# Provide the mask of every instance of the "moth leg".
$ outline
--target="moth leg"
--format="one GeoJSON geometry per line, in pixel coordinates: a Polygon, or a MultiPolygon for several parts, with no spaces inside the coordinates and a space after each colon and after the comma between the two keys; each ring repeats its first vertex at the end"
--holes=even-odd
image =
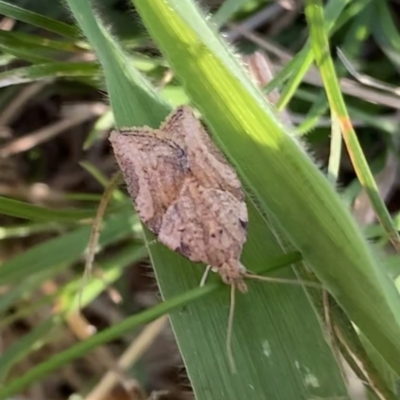
{"type": "Polygon", "coordinates": [[[214,267],[208,264],[204,272],[200,282],[200,287],[204,286],[208,278],[210,271],[217,273],[218,272],[218,268],[214,267]]]}
{"type": "Polygon", "coordinates": [[[206,282],[210,272],[212,268],[212,266],[211,265],[207,265],[207,266],[204,272],[199,285],[200,287],[204,286],[206,282]]]}

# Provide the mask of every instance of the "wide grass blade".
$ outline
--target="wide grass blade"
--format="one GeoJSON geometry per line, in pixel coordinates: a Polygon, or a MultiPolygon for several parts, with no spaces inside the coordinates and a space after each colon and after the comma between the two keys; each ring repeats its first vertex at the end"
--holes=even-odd
{"type": "MultiPolygon", "coordinates": [[[[182,3],[177,0],[153,0],[146,2],[134,2],[151,35],[169,60],[176,74],[182,81],[186,90],[213,129],[218,140],[238,169],[243,179],[255,194],[263,209],[275,219],[293,244],[302,254],[305,260],[353,321],[359,327],[390,365],[400,374],[400,297],[385,273],[380,262],[368,246],[351,216],[332,187],[307,156],[288,134],[261,95],[252,85],[225,46],[218,40],[201,15],[191,2],[182,3]]],[[[245,263],[251,269],[256,267],[250,263],[245,263]]]]}

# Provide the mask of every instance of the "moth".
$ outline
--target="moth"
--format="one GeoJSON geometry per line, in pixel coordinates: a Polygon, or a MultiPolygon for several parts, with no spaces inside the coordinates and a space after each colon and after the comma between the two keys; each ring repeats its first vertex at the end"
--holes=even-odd
{"type": "Polygon", "coordinates": [[[247,236],[248,214],[241,183],[235,171],[222,154],[213,144],[205,129],[189,107],[181,106],[169,115],[159,129],[152,129],[147,127],[123,129],[111,133],[110,140],[117,162],[122,172],[128,191],[134,202],[136,210],[141,220],[157,237],[158,241],[192,261],[205,263],[219,273],[223,281],[244,293],[248,290],[243,278],[247,272],[239,260],[247,236]]]}
{"type": "MultiPolygon", "coordinates": [[[[244,294],[248,288],[243,278],[250,278],[281,283],[298,284],[305,283],[288,279],[258,276],[247,271],[240,261],[242,250],[247,237],[248,213],[242,186],[235,170],[212,142],[205,129],[189,107],[181,106],[170,114],[158,130],[147,127],[131,128],[111,131],[110,140],[115,156],[140,219],[157,236],[157,240],[172,250],[197,263],[201,262],[207,265],[206,273],[203,277],[202,282],[210,269],[218,272],[224,282],[231,286],[231,304],[228,321],[227,350],[229,362],[233,371],[235,370],[231,344],[235,288],[244,294]]],[[[309,282],[310,286],[321,287],[309,282]]]]}

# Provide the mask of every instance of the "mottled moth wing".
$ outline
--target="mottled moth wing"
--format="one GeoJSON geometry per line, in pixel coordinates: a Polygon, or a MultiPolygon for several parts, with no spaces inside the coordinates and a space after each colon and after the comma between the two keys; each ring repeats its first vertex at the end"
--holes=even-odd
{"type": "Polygon", "coordinates": [[[200,121],[195,116],[190,107],[186,106],[181,106],[174,111],[166,120],[160,128],[174,141],[184,148],[187,153],[188,160],[191,171],[201,184],[206,187],[211,187],[218,188],[231,192],[238,200],[244,200],[244,195],[241,187],[241,183],[233,167],[227,161],[223,155],[213,143],[200,121]]]}
{"type": "Polygon", "coordinates": [[[243,245],[246,239],[246,233],[247,211],[245,203],[236,199],[230,192],[217,189],[203,187],[194,177],[186,179],[179,196],[173,204],[169,207],[164,215],[158,237],[159,241],[174,251],[179,252],[193,262],[202,262],[221,269],[226,264],[236,266],[240,257],[243,245]]]}
{"type": "Polygon", "coordinates": [[[170,205],[177,199],[184,180],[188,172],[188,162],[185,151],[173,141],[167,138],[163,132],[147,128],[133,128],[120,131],[113,131],[110,136],[110,140],[115,156],[123,175],[129,194],[133,198],[136,210],[140,218],[154,233],[158,234],[164,214],[170,205]]]}

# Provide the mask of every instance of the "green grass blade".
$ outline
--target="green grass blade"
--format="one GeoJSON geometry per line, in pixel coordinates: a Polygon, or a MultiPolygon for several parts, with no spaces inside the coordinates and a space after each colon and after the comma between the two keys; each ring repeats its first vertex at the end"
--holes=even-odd
{"type": "Polygon", "coordinates": [[[328,165],[328,177],[334,185],[338,181],[340,165],[342,150],[342,138],[340,130],[340,126],[336,118],[332,118],[331,136],[330,153],[328,165]]]}
{"type": "Polygon", "coordinates": [[[25,202],[4,197],[0,197],[0,213],[6,215],[35,221],[56,222],[76,222],[82,219],[94,217],[95,214],[93,210],[84,210],[80,209],[72,210],[55,210],[39,206],[36,206],[25,202]]]}
{"type": "Polygon", "coordinates": [[[53,60],[53,58],[42,54],[36,54],[34,50],[28,46],[16,40],[8,40],[0,37],[0,50],[6,54],[11,55],[17,58],[33,63],[41,63],[48,62],[53,60]]]}
{"type": "Polygon", "coordinates": [[[220,27],[221,26],[225,24],[235,13],[237,11],[249,0],[227,0],[222,3],[222,4],[218,10],[216,11],[212,17],[212,23],[213,23],[220,27]]]}
{"type": "Polygon", "coordinates": [[[99,118],[97,120],[91,131],[87,136],[83,148],[85,150],[89,149],[96,141],[101,139],[101,136],[104,131],[110,131],[115,123],[113,114],[111,108],[99,118]]]}
{"type": "Polygon", "coordinates": [[[0,227],[0,239],[5,239],[21,237],[26,237],[35,234],[45,232],[57,232],[61,231],[66,228],[60,224],[51,222],[44,222],[44,223],[18,224],[11,226],[6,226],[0,227]]]}
{"type": "MultiPolygon", "coordinates": [[[[3,263],[0,269],[0,285],[15,283],[30,275],[50,269],[60,265],[68,265],[80,258],[84,253],[91,229],[91,226],[87,226],[35,246],[23,253],[3,263]]],[[[115,215],[113,215],[106,219],[100,238],[99,244],[103,246],[110,243],[113,243],[132,232],[134,226],[135,220],[130,213],[125,211],[115,215]]]]}
{"type": "MultiPolygon", "coordinates": [[[[176,74],[184,84],[187,92],[201,111],[212,128],[218,141],[238,168],[242,177],[256,195],[262,206],[277,221],[292,243],[302,254],[305,260],[354,322],[363,332],[389,363],[400,373],[400,312],[400,297],[368,246],[352,218],[331,186],[300,148],[284,131],[282,126],[257,90],[251,84],[224,45],[218,40],[190,2],[152,0],[144,3],[137,1],[135,5],[153,38],[169,60],[176,74]]],[[[252,269],[252,264],[246,264],[252,269]]]]}
{"type": "Polygon", "coordinates": [[[313,129],[318,122],[319,118],[323,116],[329,110],[329,105],[324,92],[321,92],[317,95],[313,95],[309,96],[300,90],[298,90],[295,96],[303,99],[307,98],[312,100],[312,105],[307,114],[304,120],[297,128],[296,130],[299,135],[303,135],[313,129]]]}
{"type": "Polygon", "coordinates": [[[323,25],[322,3],[318,0],[308,0],[306,8],[306,14],[309,22],[312,45],[315,56],[316,62],[320,70],[329,102],[333,119],[337,120],[340,126],[341,131],[358,178],[369,198],[377,216],[380,222],[388,234],[395,248],[400,252],[400,236],[384,203],[379,194],[377,186],[368,164],[353,128],[344,101],[336,74],[333,62],[329,54],[329,43],[323,25]]]}
{"type": "MultiPolygon", "coordinates": [[[[357,58],[363,50],[365,42],[367,41],[370,35],[370,28],[376,16],[375,11],[375,2],[369,2],[364,9],[360,11],[358,15],[357,15],[351,20],[350,27],[341,46],[341,50],[346,54],[350,55],[351,58],[357,58]]],[[[344,73],[345,68],[339,64],[338,66],[344,73]]]]}
{"type": "MultiPolygon", "coordinates": [[[[2,294],[0,301],[0,313],[6,313],[7,311],[13,304],[15,302],[22,297],[29,295],[34,288],[38,287],[41,283],[55,275],[59,270],[55,268],[54,270],[48,271],[44,271],[43,273],[39,273],[33,274],[28,277],[12,287],[12,291],[11,289],[6,292],[2,294]]],[[[6,326],[8,317],[3,317],[1,324],[2,327],[6,326]]],[[[13,318],[14,316],[10,317],[13,318]]]]}
{"type": "Polygon", "coordinates": [[[27,47],[30,46],[34,47],[36,49],[40,49],[44,51],[50,51],[54,50],[60,52],[77,53],[80,49],[75,43],[71,43],[59,40],[44,38],[38,35],[25,33],[24,32],[2,31],[0,29],[0,36],[3,40],[7,41],[11,41],[13,40],[25,44],[27,47]]]}
{"type": "Polygon", "coordinates": [[[74,39],[79,39],[79,30],[74,26],[63,23],[50,18],[28,10],[19,7],[10,3],[11,2],[0,1],[0,14],[11,18],[20,21],[25,22],[32,25],[58,34],[64,36],[74,39]]]}
{"type": "Polygon", "coordinates": [[[56,318],[53,317],[37,325],[33,330],[17,341],[4,352],[3,353],[0,362],[0,382],[4,380],[8,372],[13,365],[21,360],[35,348],[43,345],[43,337],[48,336],[55,325],[56,318]]]}
{"type": "MultiPolygon", "coordinates": [[[[304,126],[302,123],[296,130],[298,134],[305,134],[319,121],[316,121],[316,117],[323,114],[325,108],[326,110],[330,109],[324,92],[323,99],[312,93],[308,90],[299,89],[296,94],[296,98],[315,104],[315,109],[312,107],[305,121],[304,126]],[[321,108],[317,107],[320,103],[321,108]]],[[[386,117],[377,117],[358,108],[349,106],[348,110],[352,119],[358,119],[371,126],[377,128],[385,133],[392,135],[397,133],[397,126],[395,122],[387,119],[386,117]]]]}
{"type": "MultiPolygon", "coordinates": [[[[311,49],[310,43],[308,40],[303,48],[291,62],[291,66],[290,68],[293,73],[289,80],[283,89],[277,105],[278,110],[281,110],[285,108],[293,96],[313,61],[313,55],[311,49]]],[[[335,22],[339,17],[344,8],[350,0],[331,0],[326,7],[326,24],[328,31],[332,30],[335,22]]]]}
{"type": "Polygon", "coordinates": [[[139,126],[143,125],[154,126],[154,121],[163,119],[169,111],[167,104],[155,100],[157,96],[157,92],[137,70],[127,61],[123,52],[108,33],[103,26],[98,24],[87,2],[83,1],[75,11],[72,7],[76,4],[73,2],[68,2],[78,23],[82,28],[89,41],[96,50],[99,60],[102,65],[107,88],[114,85],[109,81],[114,79],[117,80],[120,86],[128,85],[125,90],[132,93],[128,101],[118,101],[118,96],[111,95],[110,99],[114,114],[115,120],[118,126],[123,127],[132,125],[132,110],[135,110],[135,124],[139,126]],[[147,110],[152,110],[151,114],[147,110]]]}
{"type": "Polygon", "coordinates": [[[56,62],[47,62],[47,63],[17,68],[0,73],[0,88],[12,85],[30,82],[51,78],[58,78],[62,77],[79,78],[83,77],[96,78],[99,72],[98,65],[93,62],[64,62],[60,63],[56,62]]]}
{"type": "Polygon", "coordinates": [[[399,54],[400,46],[400,36],[395,23],[393,20],[391,12],[386,2],[374,2],[374,22],[372,25],[372,33],[374,38],[380,46],[382,50],[398,69],[400,63],[400,58],[399,54]]]}

